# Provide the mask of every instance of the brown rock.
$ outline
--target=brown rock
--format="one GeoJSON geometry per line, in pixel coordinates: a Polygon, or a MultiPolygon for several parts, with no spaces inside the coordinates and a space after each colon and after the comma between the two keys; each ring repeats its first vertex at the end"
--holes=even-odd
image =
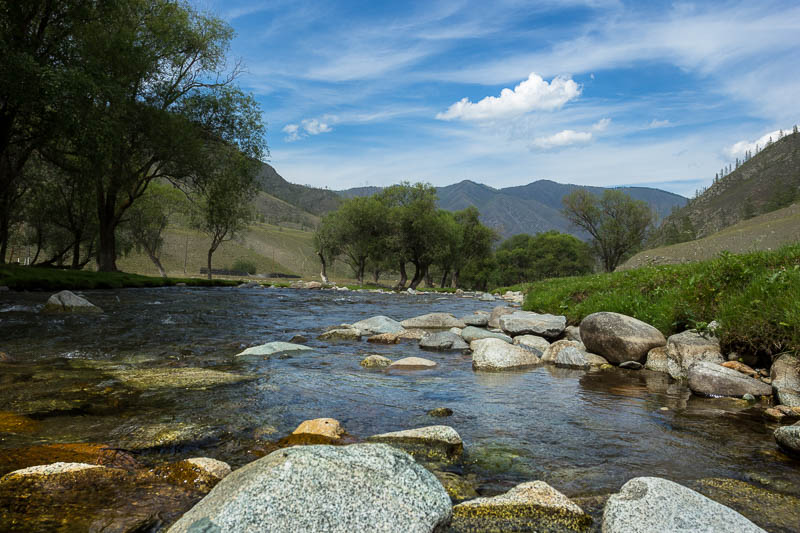
{"type": "Polygon", "coordinates": [[[371,336],[367,339],[367,342],[381,344],[396,344],[399,342],[399,338],[398,334],[394,333],[384,333],[371,336]]]}
{"type": "Polygon", "coordinates": [[[785,417],[790,418],[800,418],[800,407],[794,407],[783,405],[778,405],[774,408],[781,412],[785,417]]]}
{"type": "Polygon", "coordinates": [[[666,340],[661,332],[652,326],[632,317],[613,312],[597,312],[589,315],[582,320],[580,327],[580,334],[587,351],[603,356],[610,362],[618,364],[627,361],[642,361],[650,350],[656,347],[666,345],[666,340]]]}
{"type": "Polygon", "coordinates": [[[786,416],[779,410],[775,408],[768,408],[763,413],[765,417],[777,421],[779,421],[786,416]]]}
{"type": "Polygon", "coordinates": [[[6,353],[4,352],[0,352],[0,362],[5,363],[14,362],[13,358],[6,353]]]}
{"type": "Polygon", "coordinates": [[[332,439],[340,439],[346,432],[337,419],[327,418],[319,418],[317,419],[303,421],[293,432],[293,435],[305,434],[316,435],[332,439]]]}
{"type": "Polygon", "coordinates": [[[747,375],[752,376],[756,376],[759,374],[753,369],[747,365],[738,361],[728,361],[721,364],[721,366],[732,369],[747,375]]]}
{"type": "Polygon", "coordinates": [[[398,341],[418,341],[422,339],[428,332],[422,329],[413,329],[407,329],[397,334],[398,341]]]}

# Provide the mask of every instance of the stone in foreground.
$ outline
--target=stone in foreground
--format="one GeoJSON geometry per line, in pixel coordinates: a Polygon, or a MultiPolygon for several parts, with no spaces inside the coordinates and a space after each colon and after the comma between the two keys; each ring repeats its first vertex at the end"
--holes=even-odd
{"type": "Polygon", "coordinates": [[[461,335],[466,342],[470,342],[485,338],[497,338],[509,343],[512,343],[512,338],[501,333],[492,332],[485,329],[472,326],[468,326],[462,330],[461,335]]]}
{"type": "Polygon", "coordinates": [[[43,308],[41,312],[56,313],[101,313],[104,311],[101,308],[93,304],[84,298],[75,294],[68,290],[64,290],[50,296],[43,308]]]}
{"type": "Polygon", "coordinates": [[[580,327],[580,335],[587,351],[603,356],[611,363],[618,364],[627,361],[642,361],[648,352],[652,349],[666,344],[666,340],[661,332],[652,326],[632,317],[612,312],[597,312],[589,315],[582,320],[580,327]]]}
{"type": "Polygon", "coordinates": [[[561,493],[542,481],[535,481],[518,485],[504,494],[489,498],[479,498],[458,504],[453,509],[453,517],[452,530],[460,532],[495,531],[579,532],[586,531],[592,519],[578,506],[561,493]]]}
{"type": "Polygon", "coordinates": [[[726,396],[741,397],[746,394],[750,394],[756,397],[770,395],[772,394],[772,387],[758,380],[734,370],[715,363],[699,362],[691,366],[688,371],[688,386],[696,394],[708,396],[726,396]]]}
{"type": "Polygon", "coordinates": [[[563,316],[559,316],[547,314],[540,314],[524,311],[518,311],[507,315],[501,316],[499,320],[502,330],[512,336],[525,335],[530,334],[552,339],[556,338],[562,334],[566,327],[566,318],[563,316]]]}
{"type": "Polygon", "coordinates": [[[655,533],[659,532],[688,533],[701,532],[728,533],[763,533],[764,531],[737,512],[714,501],[686,487],[665,479],[653,477],[641,477],[632,479],[623,485],[620,492],[610,497],[605,507],[603,518],[603,533],[655,533]]]}
{"type": "Polygon", "coordinates": [[[444,461],[446,462],[456,460],[463,454],[463,443],[461,437],[452,427],[444,425],[435,425],[414,429],[398,431],[371,436],[367,440],[371,442],[379,442],[391,445],[399,448],[422,460],[444,461]]]}
{"type": "Polygon", "coordinates": [[[236,355],[239,356],[269,356],[277,354],[295,351],[310,351],[312,348],[299,344],[283,342],[271,342],[265,344],[248,348],[236,355]]]}
{"type": "Polygon", "coordinates": [[[430,369],[436,367],[437,363],[427,359],[416,357],[407,357],[391,363],[388,367],[389,370],[419,370],[430,369]]]}
{"type": "Polygon", "coordinates": [[[414,328],[425,329],[448,329],[452,327],[463,328],[466,326],[462,321],[451,314],[445,313],[431,313],[407,319],[401,322],[401,327],[408,329],[414,328]]]}
{"type": "Polygon", "coordinates": [[[235,471],[224,479],[204,498],[169,529],[169,533],[186,533],[192,531],[280,532],[319,531],[348,533],[358,531],[429,533],[442,527],[448,522],[451,512],[450,498],[435,477],[404,452],[383,444],[356,444],[344,447],[324,446],[301,446],[276,451],[235,471]]]}
{"type": "Polygon", "coordinates": [[[352,324],[353,328],[360,330],[361,334],[367,336],[391,333],[400,333],[403,329],[399,321],[381,315],[362,320],[352,324]]]}
{"type": "Polygon", "coordinates": [[[791,426],[785,426],[775,429],[774,436],[779,446],[786,451],[800,456],[800,425],[795,424],[791,426]]]}
{"type": "Polygon", "coordinates": [[[711,334],[701,333],[690,330],[670,336],[667,341],[667,371],[674,380],[688,380],[688,369],[695,364],[703,361],[722,365],[724,361],[720,351],[719,340],[711,334]]]}
{"type": "Polygon", "coordinates": [[[540,360],[536,353],[517,346],[511,345],[500,339],[488,338],[474,341],[470,344],[473,354],[473,370],[488,370],[492,371],[524,368],[539,364],[540,360]]]}

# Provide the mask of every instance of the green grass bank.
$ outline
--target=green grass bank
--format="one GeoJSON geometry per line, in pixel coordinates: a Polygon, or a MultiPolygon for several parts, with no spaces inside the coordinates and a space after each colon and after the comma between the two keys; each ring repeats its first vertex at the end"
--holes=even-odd
{"type": "Polygon", "coordinates": [[[103,272],[81,271],[11,265],[0,265],[0,286],[6,286],[13,290],[40,290],[55,291],[67,289],[72,290],[106,289],[156,287],[173,286],[178,283],[184,283],[190,286],[228,286],[240,284],[240,280],[191,278],[171,278],[153,277],[121,272],[107,273],[103,272]]]}
{"type": "Polygon", "coordinates": [[[570,324],[578,324],[586,315],[601,311],[612,311],[635,317],[656,327],[666,335],[692,328],[704,329],[713,319],[721,322],[719,337],[724,350],[758,354],[765,358],[783,352],[800,353],[800,244],[792,244],[773,251],[764,251],[738,255],[723,252],[714,259],[696,263],[647,267],[627,271],[577,277],[549,279],[516,288],[527,292],[523,309],[541,313],[565,314],[570,324]]]}

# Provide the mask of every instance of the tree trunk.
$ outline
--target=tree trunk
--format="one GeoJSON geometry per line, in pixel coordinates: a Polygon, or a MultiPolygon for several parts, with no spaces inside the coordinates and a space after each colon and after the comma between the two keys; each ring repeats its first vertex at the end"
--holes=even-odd
{"type": "Polygon", "coordinates": [[[380,270],[376,268],[373,272],[373,280],[376,285],[380,284],[379,283],[380,274],[380,270]]]}
{"type": "Polygon", "coordinates": [[[0,264],[5,264],[9,238],[9,225],[10,227],[9,219],[9,215],[7,212],[3,212],[0,216],[0,264]]]}
{"type": "Polygon", "coordinates": [[[98,271],[105,272],[115,272],[118,270],[116,264],[116,234],[115,236],[116,223],[113,217],[102,215],[99,221],[99,244],[97,254],[98,271]]]}
{"type": "Polygon", "coordinates": [[[407,275],[405,261],[401,260],[399,264],[399,268],[400,278],[396,286],[395,285],[395,290],[399,291],[404,290],[408,277],[407,275]]]}
{"type": "Polygon", "coordinates": [[[161,263],[159,258],[155,254],[150,251],[152,250],[147,249],[147,253],[149,257],[154,264],[157,268],[160,274],[163,278],[167,278],[167,274],[161,263]]]}
{"type": "Polygon", "coordinates": [[[447,286],[448,276],[449,278],[449,270],[444,270],[442,277],[440,286],[444,288],[445,287],[447,286]]]}
{"type": "Polygon", "coordinates": [[[75,243],[73,244],[72,257],[72,261],[71,270],[80,270],[80,255],[81,241],[79,233],[75,235],[75,243]]]}
{"type": "Polygon", "coordinates": [[[212,256],[214,252],[215,247],[212,245],[213,246],[209,248],[207,258],[207,277],[210,281],[212,278],[212,256]]]}
{"type": "Polygon", "coordinates": [[[328,284],[329,280],[327,274],[327,266],[324,254],[318,252],[317,256],[318,255],[320,259],[321,265],[321,271],[320,276],[323,283],[328,284]]]}
{"type": "Polygon", "coordinates": [[[359,263],[357,273],[357,281],[359,285],[363,285],[364,283],[364,274],[366,266],[364,261],[363,261],[359,263]]]}
{"type": "Polygon", "coordinates": [[[451,283],[451,288],[458,288],[458,283],[460,274],[460,270],[455,270],[453,273],[451,283]]]}
{"type": "Polygon", "coordinates": [[[427,271],[427,266],[423,266],[422,264],[415,263],[415,273],[410,285],[409,288],[416,290],[419,285],[423,279],[427,271]]]}
{"type": "Polygon", "coordinates": [[[432,278],[432,275],[429,268],[426,268],[425,274],[424,278],[425,278],[426,287],[432,288],[436,286],[435,285],[432,278]]]}

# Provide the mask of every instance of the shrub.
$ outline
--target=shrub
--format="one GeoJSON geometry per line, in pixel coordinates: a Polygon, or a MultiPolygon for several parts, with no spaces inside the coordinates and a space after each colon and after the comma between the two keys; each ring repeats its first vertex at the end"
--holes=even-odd
{"type": "Polygon", "coordinates": [[[236,271],[245,272],[251,275],[255,275],[257,271],[257,267],[254,261],[246,259],[241,258],[237,259],[233,265],[232,270],[236,271]]]}

